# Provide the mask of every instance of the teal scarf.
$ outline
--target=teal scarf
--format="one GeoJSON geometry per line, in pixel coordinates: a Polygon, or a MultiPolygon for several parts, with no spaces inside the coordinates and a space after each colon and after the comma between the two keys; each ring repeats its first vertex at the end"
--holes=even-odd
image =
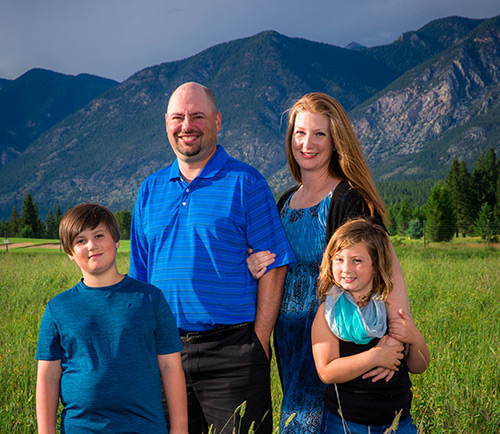
{"type": "Polygon", "coordinates": [[[334,285],[327,294],[325,302],[325,317],[330,328],[335,335],[340,339],[358,344],[365,344],[369,342],[374,338],[381,338],[387,332],[387,318],[385,302],[377,297],[373,295],[367,305],[360,309],[353,297],[348,291],[344,291],[334,285]]]}

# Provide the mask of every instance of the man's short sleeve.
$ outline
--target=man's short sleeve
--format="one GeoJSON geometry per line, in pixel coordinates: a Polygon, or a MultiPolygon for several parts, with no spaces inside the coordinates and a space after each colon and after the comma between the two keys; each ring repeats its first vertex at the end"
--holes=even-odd
{"type": "Polygon", "coordinates": [[[276,254],[275,262],[267,268],[270,269],[297,262],[287,239],[279,216],[274,198],[268,185],[264,178],[260,178],[249,187],[246,215],[247,213],[247,233],[248,243],[255,252],[265,250],[269,250],[276,254]]]}
{"type": "Polygon", "coordinates": [[[146,237],[143,230],[142,213],[143,191],[145,184],[144,182],[139,190],[134,208],[131,225],[131,232],[129,276],[144,282],[148,282],[148,275],[147,273],[148,267],[147,263],[148,259],[148,245],[146,237]]]}

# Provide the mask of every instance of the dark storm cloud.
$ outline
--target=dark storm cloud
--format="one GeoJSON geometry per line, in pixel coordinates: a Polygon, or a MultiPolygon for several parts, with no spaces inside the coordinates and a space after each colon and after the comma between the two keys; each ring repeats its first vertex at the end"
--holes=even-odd
{"type": "Polygon", "coordinates": [[[84,0],[75,2],[64,0],[3,0],[0,9],[0,77],[13,79],[35,66],[65,73],[74,74],[85,72],[119,80],[124,79],[143,68],[156,64],[188,57],[216,44],[253,35],[264,30],[275,30],[290,37],[299,37],[341,46],[353,41],[369,46],[390,43],[405,31],[416,30],[434,19],[455,15],[477,18],[487,18],[500,14],[499,0],[352,0],[348,2],[336,0],[256,0],[252,2],[236,2],[232,0],[195,0],[174,4],[167,0],[84,0]]]}

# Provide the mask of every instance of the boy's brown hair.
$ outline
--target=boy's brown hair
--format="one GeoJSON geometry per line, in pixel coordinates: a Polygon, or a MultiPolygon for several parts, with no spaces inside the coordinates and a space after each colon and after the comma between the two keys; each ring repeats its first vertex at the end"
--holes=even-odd
{"type": "Polygon", "coordinates": [[[111,234],[114,241],[117,242],[120,240],[120,234],[117,222],[114,216],[106,207],[92,203],[83,203],[73,207],[64,214],[59,226],[59,235],[61,243],[65,252],[69,255],[73,254],[73,243],[76,237],[84,230],[92,230],[101,224],[106,227],[111,234]]]}
{"type": "Polygon", "coordinates": [[[332,261],[335,255],[340,251],[360,243],[364,242],[371,259],[373,268],[373,287],[370,296],[375,293],[380,295],[384,301],[393,288],[392,270],[393,258],[389,237],[383,228],[369,220],[362,218],[357,218],[348,221],[337,229],[330,240],[323,255],[318,281],[317,290],[317,294],[321,301],[324,301],[326,294],[333,285],[340,286],[334,279],[332,269],[332,261]]]}

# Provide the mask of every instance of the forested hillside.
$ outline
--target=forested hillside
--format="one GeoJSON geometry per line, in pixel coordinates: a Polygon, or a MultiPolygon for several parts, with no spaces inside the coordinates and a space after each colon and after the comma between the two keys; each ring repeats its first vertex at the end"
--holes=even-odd
{"type": "Polygon", "coordinates": [[[0,167],[5,165],[19,155],[35,140],[43,133],[62,120],[83,107],[91,100],[117,84],[116,81],[86,74],[72,76],[41,69],[32,69],[15,80],[3,80],[0,84],[0,167]]]}
{"type": "Polygon", "coordinates": [[[500,153],[499,131],[500,23],[500,17],[484,20],[451,17],[432,22],[417,31],[405,33],[392,44],[360,50],[351,50],[297,38],[290,38],[272,31],[214,46],[192,57],[147,68],[108,90],[42,134],[14,159],[0,169],[0,217],[7,218],[15,205],[19,209],[23,198],[30,191],[43,216],[58,205],[63,209],[85,200],[102,203],[115,211],[132,208],[139,185],[146,176],[170,163],[174,157],[167,140],[164,123],[164,111],[171,92],[181,83],[192,80],[205,84],[214,91],[223,118],[219,141],[231,155],[252,165],[261,171],[277,195],[293,183],[286,164],[284,137],[287,110],[297,98],[310,91],[322,91],[335,96],[348,111],[377,181],[418,180],[435,180],[445,177],[454,156],[472,167],[479,152],[491,148],[500,153]]]}

